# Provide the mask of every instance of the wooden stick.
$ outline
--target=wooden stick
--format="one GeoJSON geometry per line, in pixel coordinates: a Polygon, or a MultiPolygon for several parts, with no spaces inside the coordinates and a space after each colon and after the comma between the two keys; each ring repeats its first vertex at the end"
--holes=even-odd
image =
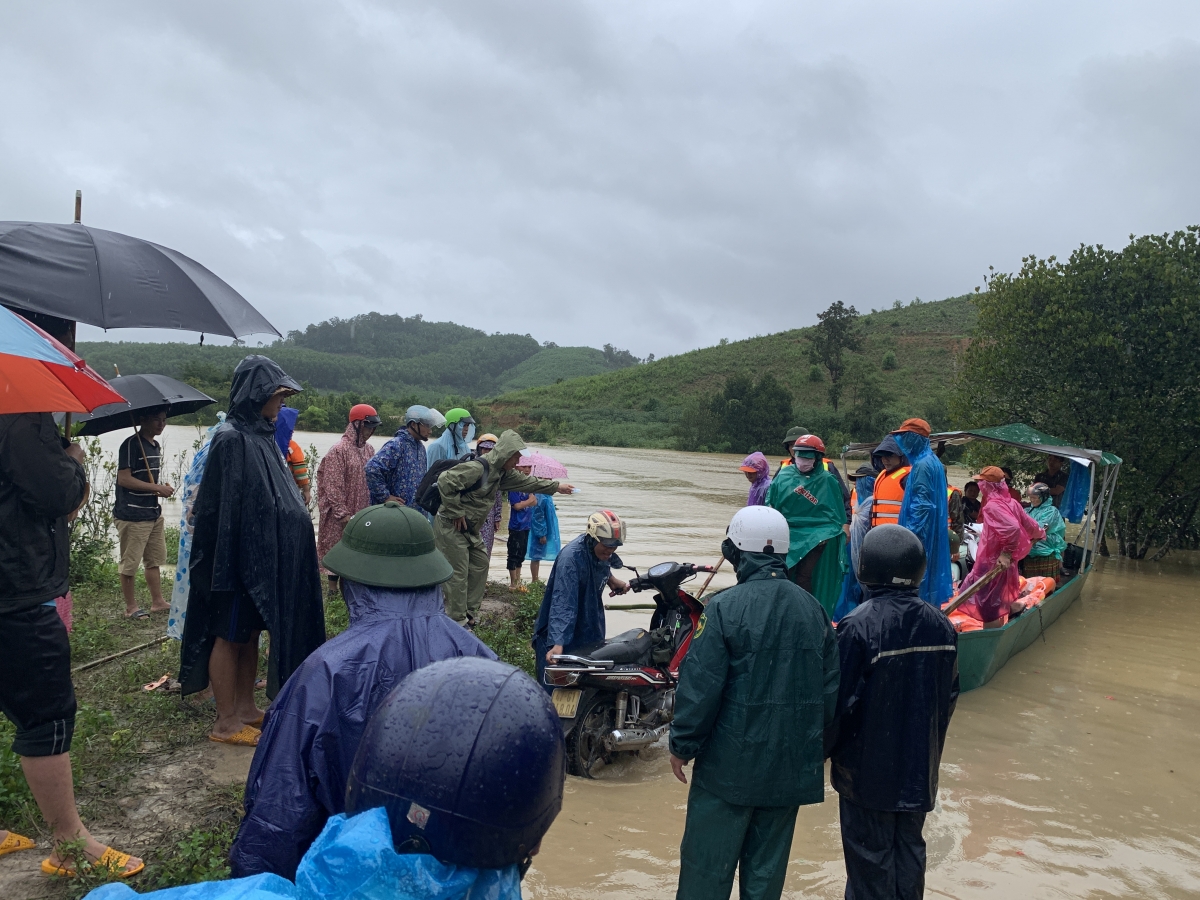
{"type": "Polygon", "coordinates": [[[658,608],[655,604],[639,604],[617,605],[609,605],[607,604],[603,607],[607,610],[654,610],[658,608]]]}
{"type": "MultiPolygon", "coordinates": [[[[149,480],[152,485],[158,484],[152,470],[148,463],[148,459],[144,449],[144,445],[139,433],[133,413],[131,412],[131,421],[133,421],[134,435],[138,441],[138,446],[140,450],[149,480]]],[[[160,457],[160,465],[161,463],[161,455],[160,457]]]]}
{"type": "Polygon", "coordinates": [[[716,573],[719,571],[725,560],[723,556],[722,556],[717,565],[710,574],[708,578],[696,596],[698,601],[704,594],[716,573]]]}
{"type": "Polygon", "coordinates": [[[168,635],[165,635],[152,641],[132,647],[127,649],[101,658],[75,667],[71,670],[73,674],[97,667],[103,664],[134,653],[159,645],[170,639],[168,635]]]}
{"type": "Polygon", "coordinates": [[[967,600],[998,575],[1004,568],[999,560],[990,570],[976,582],[960,594],[943,612],[948,616],[956,610],[967,600]]]}

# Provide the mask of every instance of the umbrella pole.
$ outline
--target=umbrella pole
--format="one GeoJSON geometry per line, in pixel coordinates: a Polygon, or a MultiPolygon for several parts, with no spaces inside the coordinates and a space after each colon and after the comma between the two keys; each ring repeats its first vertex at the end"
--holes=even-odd
{"type": "Polygon", "coordinates": [[[153,471],[149,468],[148,459],[145,453],[144,446],[137,429],[136,421],[134,419],[133,413],[129,413],[133,422],[134,435],[138,440],[138,446],[141,453],[146,470],[148,476],[151,484],[157,484],[153,471]]]}

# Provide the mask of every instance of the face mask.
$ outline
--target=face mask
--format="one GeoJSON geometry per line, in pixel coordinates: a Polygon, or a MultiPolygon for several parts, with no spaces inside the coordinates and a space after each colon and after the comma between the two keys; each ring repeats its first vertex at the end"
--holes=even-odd
{"type": "Polygon", "coordinates": [[[806,474],[811,473],[815,467],[816,461],[814,458],[798,456],[795,459],[795,464],[799,472],[806,474]]]}
{"type": "Polygon", "coordinates": [[[736,567],[740,559],[742,551],[727,537],[721,544],[721,551],[723,558],[728,561],[736,567]]]}

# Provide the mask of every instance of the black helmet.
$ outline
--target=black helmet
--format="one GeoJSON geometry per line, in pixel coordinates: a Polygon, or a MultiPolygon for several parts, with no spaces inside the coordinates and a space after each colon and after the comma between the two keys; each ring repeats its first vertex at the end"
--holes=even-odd
{"type": "Polygon", "coordinates": [[[447,864],[496,869],[513,864],[525,864],[561,809],[565,776],[565,755],[561,724],[544,690],[522,671],[499,662],[471,656],[438,662],[409,674],[387,697],[369,721],[355,757],[347,785],[346,810],[350,815],[377,807],[386,808],[396,851],[427,853],[447,864]]]}
{"type": "Polygon", "coordinates": [[[914,588],[920,584],[926,568],[926,555],[920,539],[908,529],[895,524],[884,524],[872,528],[863,539],[860,550],[857,578],[863,586],[914,588]]]}

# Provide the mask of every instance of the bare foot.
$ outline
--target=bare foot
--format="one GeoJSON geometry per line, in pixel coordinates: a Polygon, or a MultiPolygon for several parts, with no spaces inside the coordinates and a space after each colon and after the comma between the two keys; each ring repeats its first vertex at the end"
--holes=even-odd
{"type": "Polygon", "coordinates": [[[219,717],[215,723],[211,731],[212,736],[219,739],[228,739],[242,730],[246,724],[239,715],[231,717],[219,717]]]}
{"type": "Polygon", "coordinates": [[[261,725],[264,715],[264,711],[255,707],[251,707],[247,710],[238,712],[237,716],[243,723],[256,726],[261,725]]]}
{"type": "Polygon", "coordinates": [[[151,605],[150,612],[154,613],[159,612],[169,612],[171,607],[164,601],[162,605],[151,605]]]}

